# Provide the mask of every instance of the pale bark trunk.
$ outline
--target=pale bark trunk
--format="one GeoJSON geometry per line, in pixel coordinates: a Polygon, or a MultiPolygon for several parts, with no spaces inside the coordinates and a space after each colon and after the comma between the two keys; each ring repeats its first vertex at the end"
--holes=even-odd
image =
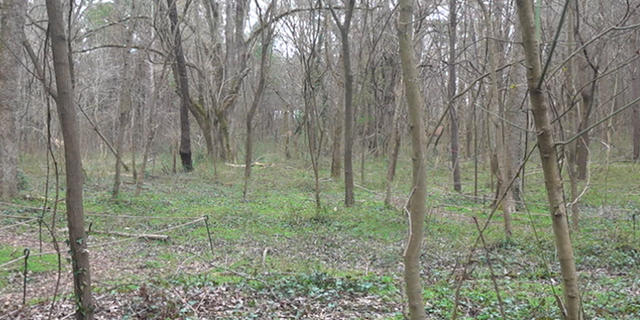
{"type": "Polygon", "coordinates": [[[19,150],[16,119],[16,113],[19,108],[20,100],[19,96],[20,90],[19,76],[23,54],[22,44],[24,37],[24,27],[27,2],[23,0],[5,0],[2,5],[1,14],[0,38],[4,40],[0,44],[0,98],[0,146],[0,192],[0,199],[7,200],[18,195],[18,154],[19,150]]]}
{"type": "Polygon", "coordinates": [[[92,300],[89,255],[87,247],[87,239],[84,224],[83,199],[83,173],[80,149],[79,133],[76,116],[76,110],[71,79],[71,69],[69,63],[69,54],[64,27],[64,22],[60,0],[47,0],[46,4],[49,21],[49,31],[51,35],[51,43],[57,90],[57,97],[56,101],[63,137],[65,141],[66,191],[67,216],[69,232],[69,250],[72,261],[72,272],[74,280],[74,289],[77,309],[75,315],[77,320],[92,320],[94,313],[94,305],[92,300]]]}
{"type": "Polygon", "coordinates": [[[568,320],[581,320],[581,300],[571,241],[563,192],[562,180],[558,166],[558,162],[546,98],[545,94],[539,86],[542,75],[542,69],[538,44],[535,37],[534,19],[530,0],[516,0],[517,9],[523,40],[527,70],[528,85],[532,111],[538,135],[538,144],[544,175],[550,211],[552,219],[556,247],[561,268],[566,314],[568,320]]]}
{"type": "Polygon", "coordinates": [[[426,164],[422,109],[423,101],[418,85],[419,81],[413,51],[412,29],[413,9],[411,0],[399,0],[399,14],[398,29],[399,47],[403,79],[409,112],[410,127],[412,140],[412,161],[413,173],[412,190],[408,206],[410,217],[410,224],[408,240],[404,255],[406,291],[409,302],[409,313],[412,320],[426,319],[420,274],[421,266],[420,261],[421,245],[423,238],[426,209],[426,164]]]}

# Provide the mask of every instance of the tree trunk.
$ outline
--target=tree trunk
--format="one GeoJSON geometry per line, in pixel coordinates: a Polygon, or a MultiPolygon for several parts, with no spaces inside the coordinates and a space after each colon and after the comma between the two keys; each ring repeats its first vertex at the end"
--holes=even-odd
{"type": "MultiPolygon", "coordinates": [[[[121,87],[119,103],[119,109],[118,134],[116,142],[116,162],[114,180],[114,186],[112,192],[112,198],[117,198],[121,182],[121,164],[123,161],[123,148],[126,125],[128,121],[132,104],[132,96],[131,89],[133,82],[133,76],[129,75],[131,53],[129,47],[131,43],[133,35],[133,27],[135,19],[130,19],[127,27],[122,26],[121,35],[126,46],[122,49],[121,48],[123,65],[121,81],[121,87]]],[[[134,16],[135,2],[132,2],[132,7],[131,16],[134,16]]],[[[132,161],[132,167],[135,168],[135,163],[132,161]]],[[[123,14],[118,18],[125,18],[123,14]]]]}
{"type": "Polygon", "coordinates": [[[332,150],[331,173],[331,177],[335,179],[336,178],[340,177],[342,168],[341,155],[341,141],[343,137],[342,134],[342,126],[340,122],[341,118],[341,112],[338,112],[336,117],[335,128],[333,132],[332,150]]]}
{"type": "Polygon", "coordinates": [[[399,14],[398,29],[399,47],[403,79],[409,114],[412,143],[412,162],[413,172],[412,189],[408,206],[410,217],[410,223],[408,240],[404,254],[404,263],[405,269],[404,274],[407,295],[409,302],[409,311],[411,320],[417,320],[426,319],[423,299],[420,273],[421,267],[420,261],[421,245],[423,238],[424,222],[426,214],[426,164],[422,109],[423,101],[419,87],[419,80],[413,54],[412,26],[413,14],[412,0],[399,0],[399,14]]]}
{"type": "MultiPolygon", "coordinates": [[[[243,200],[246,201],[248,185],[251,174],[253,151],[253,128],[252,124],[253,118],[262,98],[266,85],[266,81],[268,70],[268,62],[271,53],[270,50],[272,38],[272,29],[270,28],[262,34],[259,79],[250,109],[247,114],[246,123],[246,131],[245,166],[244,184],[243,193],[243,200]]],[[[276,1],[272,1],[270,6],[276,6],[276,1]]],[[[265,23],[262,16],[260,16],[262,23],[265,23]]]]}
{"type": "Polygon", "coordinates": [[[71,79],[71,72],[69,54],[64,27],[64,22],[60,0],[47,0],[46,4],[49,21],[49,31],[51,35],[51,43],[57,90],[57,96],[56,103],[64,140],[66,175],[66,193],[67,215],[69,234],[69,252],[71,256],[76,304],[75,318],[79,320],[93,320],[94,308],[91,292],[91,284],[89,254],[87,247],[87,239],[84,224],[83,199],[83,173],[80,149],[79,132],[77,124],[74,96],[71,79]]]}
{"type": "MultiPolygon", "coordinates": [[[[633,160],[636,161],[640,160],[640,103],[636,103],[632,108],[632,124],[633,128],[632,130],[633,152],[633,160]]],[[[635,59],[632,65],[632,86],[633,98],[640,93],[640,59],[635,59]]],[[[640,31],[636,30],[634,31],[633,40],[634,43],[633,48],[637,48],[640,43],[639,35],[640,31]]],[[[635,15],[634,23],[640,23],[640,17],[637,15],[635,15]]]]}
{"type": "MultiPolygon", "coordinates": [[[[455,47],[457,37],[456,0],[449,0],[449,52],[448,71],[449,75],[448,82],[448,93],[449,103],[453,104],[452,100],[456,93],[456,68],[455,63],[456,51],[455,47]]],[[[451,136],[450,141],[454,191],[462,192],[459,162],[459,130],[458,119],[455,106],[451,104],[449,111],[451,126],[451,136]]]]}
{"type": "Polygon", "coordinates": [[[530,102],[538,135],[538,146],[545,179],[545,183],[553,226],[556,247],[561,268],[567,320],[581,320],[581,299],[578,284],[578,280],[569,230],[561,176],[559,171],[551,123],[549,117],[546,96],[539,85],[542,78],[542,68],[540,58],[540,50],[536,40],[531,0],[516,0],[517,9],[522,35],[525,54],[530,102]]]}
{"type": "MultiPolygon", "coordinates": [[[[507,155],[507,150],[505,146],[505,124],[501,117],[504,113],[504,107],[500,101],[499,90],[498,55],[503,53],[498,50],[499,45],[497,41],[487,43],[489,55],[491,78],[490,97],[489,101],[491,113],[489,123],[489,137],[492,153],[492,171],[495,175],[497,181],[496,186],[496,194],[494,203],[496,207],[501,207],[503,214],[505,237],[508,241],[511,238],[512,230],[511,214],[513,210],[511,189],[509,185],[511,174],[510,165],[507,155]]],[[[487,38],[487,42],[496,39],[493,24],[491,20],[491,16],[483,1],[484,0],[478,0],[484,16],[484,22],[487,38]]]]}
{"type": "Polygon", "coordinates": [[[389,140],[389,146],[387,154],[389,155],[389,160],[387,168],[386,194],[384,202],[387,207],[391,207],[391,187],[395,176],[401,141],[401,137],[398,121],[403,100],[402,97],[401,82],[397,81],[395,87],[395,103],[393,116],[391,126],[391,136],[389,140]]]}
{"type": "Polygon", "coordinates": [[[176,0],[167,0],[169,12],[169,16],[171,23],[171,31],[174,38],[173,46],[175,58],[174,78],[177,79],[178,89],[181,101],[180,106],[180,132],[181,134],[179,152],[181,159],[183,170],[187,172],[193,171],[190,135],[189,114],[189,106],[191,102],[189,95],[189,88],[186,63],[182,46],[182,42],[180,30],[178,23],[178,17],[176,5],[176,0]]]}
{"type": "Polygon", "coordinates": [[[18,173],[17,169],[19,148],[16,121],[16,114],[20,101],[19,95],[20,91],[19,75],[22,61],[23,53],[22,43],[24,38],[24,27],[27,2],[23,0],[5,0],[1,7],[0,30],[0,36],[3,40],[0,44],[0,96],[0,146],[0,192],[0,199],[7,201],[8,199],[16,196],[18,192],[18,173]]]}
{"type": "Polygon", "coordinates": [[[350,207],[355,204],[354,191],[353,152],[354,129],[353,100],[353,76],[351,68],[350,49],[349,33],[351,21],[354,9],[355,0],[349,0],[348,5],[346,9],[344,23],[340,23],[338,18],[333,11],[335,21],[339,28],[342,42],[342,50],[345,85],[344,128],[345,128],[344,163],[345,181],[345,206],[350,207]]]}

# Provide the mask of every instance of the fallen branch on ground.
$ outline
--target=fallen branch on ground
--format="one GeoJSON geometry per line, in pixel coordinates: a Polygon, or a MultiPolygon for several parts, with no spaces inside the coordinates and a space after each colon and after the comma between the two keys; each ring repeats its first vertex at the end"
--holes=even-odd
{"type": "Polygon", "coordinates": [[[91,230],[89,233],[101,234],[119,236],[123,237],[142,238],[148,240],[168,241],[170,240],[170,236],[166,235],[152,234],[132,234],[119,232],[105,231],[91,230]]]}

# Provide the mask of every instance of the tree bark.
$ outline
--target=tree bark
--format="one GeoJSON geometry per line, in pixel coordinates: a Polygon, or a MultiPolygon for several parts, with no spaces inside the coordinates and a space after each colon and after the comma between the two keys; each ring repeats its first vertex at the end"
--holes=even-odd
{"type": "Polygon", "coordinates": [[[412,144],[412,165],[413,169],[412,190],[408,206],[410,218],[409,236],[404,256],[406,291],[409,302],[409,313],[412,320],[426,319],[422,291],[420,272],[421,267],[420,260],[421,245],[423,238],[423,231],[426,212],[426,164],[422,108],[423,100],[418,86],[419,80],[415,61],[414,61],[412,33],[413,5],[411,0],[399,0],[399,15],[398,28],[399,48],[404,87],[408,106],[412,144]]]}
{"type": "Polygon", "coordinates": [[[542,68],[540,58],[540,50],[536,40],[532,5],[530,0],[516,0],[517,11],[522,35],[525,54],[530,102],[538,135],[538,147],[541,159],[552,221],[556,247],[561,268],[566,314],[568,320],[581,320],[581,299],[578,284],[578,277],[576,270],[568,224],[566,208],[564,200],[562,180],[558,166],[557,157],[550,118],[545,94],[539,86],[542,76],[542,68]]]}
{"type": "MultiPolygon", "coordinates": [[[[114,180],[114,186],[112,192],[112,198],[117,198],[121,182],[121,164],[123,161],[123,148],[126,125],[128,121],[132,104],[132,96],[131,89],[133,82],[133,77],[129,75],[130,63],[131,58],[130,47],[133,35],[133,23],[136,19],[130,19],[127,27],[121,26],[121,35],[126,46],[122,49],[121,48],[123,65],[121,81],[121,88],[119,106],[119,111],[118,134],[116,142],[116,162],[114,180]]],[[[131,16],[134,16],[135,2],[132,2],[132,9],[131,16]]],[[[135,163],[132,162],[132,167],[135,168],[135,163]]],[[[125,18],[123,13],[120,18],[125,18]]]]}
{"type": "Polygon", "coordinates": [[[355,204],[354,191],[353,152],[354,130],[353,99],[353,76],[351,66],[349,32],[355,4],[355,0],[349,0],[346,10],[344,22],[341,24],[338,18],[333,11],[335,21],[339,28],[341,37],[344,74],[345,82],[344,129],[345,135],[344,158],[345,186],[345,206],[350,207],[355,204]]]}
{"type": "MultiPolygon", "coordinates": [[[[250,109],[247,114],[246,121],[246,128],[247,132],[245,150],[245,169],[243,195],[243,200],[246,200],[248,185],[251,174],[253,151],[253,129],[252,122],[258,106],[259,106],[266,86],[266,80],[268,72],[269,62],[271,51],[271,44],[273,33],[271,28],[270,28],[262,34],[261,45],[261,51],[259,77],[258,85],[257,86],[250,109]]],[[[275,0],[271,2],[269,10],[277,4],[275,0]]],[[[262,15],[260,17],[262,23],[264,23],[262,15]]]]}
{"type": "MultiPolygon", "coordinates": [[[[505,145],[505,124],[501,117],[504,113],[504,106],[500,101],[499,90],[498,55],[503,53],[498,50],[499,45],[497,41],[487,43],[490,63],[491,81],[489,107],[491,112],[488,129],[491,153],[492,169],[496,177],[497,183],[496,191],[495,206],[502,208],[505,234],[505,239],[510,240],[512,233],[512,220],[511,215],[513,208],[512,194],[509,184],[511,175],[510,164],[506,153],[507,149],[505,145]]],[[[482,0],[478,0],[484,16],[484,23],[488,42],[496,38],[494,28],[489,11],[482,0]]]]}
{"type": "Polygon", "coordinates": [[[395,176],[401,141],[401,136],[398,122],[403,100],[401,96],[402,94],[401,86],[402,82],[398,81],[395,86],[394,95],[395,99],[395,103],[391,126],[391,136],[389,140],[389,147],[387,153],[389,157],[389,160],[387,168],[386,194],[384,202],[387,207],[391,206],[391,196],[392,183],[395,176]]]}
{"type": "Polygon", "coordinates": [[[94,308],[91,292],[91,282],[89,256],[86,234],[84,226],[83,197],[83,173],[80,149],[79,133],[76,116],[76,109],[71,79],[71,72],[69,55],[64,26],[64,22],[60,0],[47,0],[46,4],[49,21],[49,30],[51,37],[51,43],[57,90],[57,97],[56,101],[63,137],[65,141],[64,147],[66,172],[66,195],[67,215],[69,234],[69,251],[71,256],[76,306],[75,318],[79,320],[93,320],[94,308]]]}
{"type": "Polygon", "coordinates": [[[343,137],[342,132],[342,126],[340,123],[342,119],[341,115],[341,111],[337,113],[336,118],[335,128],[333,132],[333,138],[331,150],[332,151],[331,172],[331,177],[335,179],[340,177],[342,168],[341,151],[341,141],[343,137]]]}
{"type": "Polygon", "coordinates": [[[179,152],[183,169],[186,172],[193,171],[192,157],[190,136],[189,113],[189,106],[191,102],[189,95],[189,86],[185,59],[182,44],[180,29],[178,23],[178,18],[176,0],[167,0],[170,22],[171,20],[171,31],[174,38],[173,46],[175,58],[174,78],[177,79],[178,89],[180,97],[180,134],[181,132],[179,152]]]}
{"type": "MultiPolygon", "coordinates": [[[[633,160],[636,161],[640,160],[640,103],[636,103],[632,108],[632,130],[633,152],[633,160]]],[[[635,59],[632,65],[632,85],[634,96],[631,98],[635,98],[635,94],[636,95],[640,94],[640,63],[639,59],[635,59]]],[[[638,45],[640,45],[640,31],[636,30],[634,31],[633,40],[634,43],[633,48],[638,48],[638,45]]],[[[637,15],[635,15],[634,23],[640,23],[640,17],[637,15]]],[[[636,54],[640,54],[640,51],[636,51],[636,54]]]]}
{"type": "Polygon", "coordinates": [[[19,76],[23,54],[22,44],[24,37],[24,27],[27,2],[23,0],[5,0],[2,5],[1,12],[0,38],[4,40],[0,44],[0,88],[0,146],[0,194],[0,199],[7,200],[18,195],[18,173],[17,169],[19,148],[16,121],[16,114],[20,100],[19,96],[20,90],[19,76]]]}
{"type": "MultiPolygon", "coordinates": [[[[449,47],[448,76],[448,93],[449,103],[453,104],[452,98],[456,95],[456,71],[455,60],[456,56],[457,26],[456,12],[457,0],[449,0],[449,47]]],[[[454,190],[458,192],[462,192],[459,162],[459,131],[458,118],[455,106],[451,105],[449,109],[451,128],[451,136],[450,140],[453,181],[454,190]]]]}

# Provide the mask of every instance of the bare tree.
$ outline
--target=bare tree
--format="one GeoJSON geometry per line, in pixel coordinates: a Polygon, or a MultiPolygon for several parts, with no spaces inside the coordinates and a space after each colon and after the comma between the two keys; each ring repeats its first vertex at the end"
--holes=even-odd
{"type": "Polygon", "coordinates": [[[49,21],[49,31],[51,35],[51,43],[57,90],[56,103],[63,136],[65,142],[64,146],[66,171],[66,199],[70,254],[71,255],[75,297],[77,309],[75,315],[77,320],[93,320],[94,310],[91,291],[92,286],[90,273],[89,252],[87,248],[87,239],[85,228],[83,201],[83,184],[84,180],[80,150],[79,135],[72,82],[69,50],[64,25],[61,0],[47,0],[46,4],[49,21]]]}
{"type": "MultiPolygon", "coordinates": [[[[448,95],[450,102],[448,103],[454,103],[452,100],[456,93],[456,64],[455,66],[456,54],[457,28],[457,0],[449,0],[449,42],[448,79],[448,95]]],[[[452,104],[449,108],[451,131],[450,143],[451,145],[451,156],[454,190],[458,192],[462,191],[459,163],[459,134],[458,117],[456,113],[456,108],[452,104]]]]}
{"type": "Polygon", "coordinates": [[[408,205],[408,210],[410,217],[409,233],[408,240],[404,254],[404,275],[409,306],[410,318],[414,320],[426,319],[423,299],[420,273],[421,267],[420,261],[421,245],[423,240],[424,224],[426,213],[426,164],[425,139],[423,127],[422,105],[423,101],[418,84],[418,78],[416,64],[414,60],[412,27],[413,15],[412,0],[399,0],[399,13],[398,28],[399,48],[403,80],[409,113],[412,144],[412,160],[413,176],[411,193],[408,205]]]}
{"type": "Polygon", "coordinates": [[[561,268],[565,300],[566,316],[569,320],[581,320],[581,298],[578,286],[578,277],[576,270],[567,217],[567,213],[564,199],[562,179],[560,174],[552,127],[549,116],[546,96],[541,87],[543,75],[539,46],[535,36],[535,27],[531,0],[517,0],[516,2],[527,66],[527,77],[531,107],[538,135],[538,147],[544,174],[549,206],[552,219],[556,248],[561,268]]]}
{"type": "MultiPolygon", "coordinates": [[[[112,192],[112,197],[117,198],[121,182],[121,164],[123,160],[123,148],[126,124],[127,124],[132,106],[132,87],[134,78],[130,73],[131,54],[130,49],[133,36],[135,19],[129,19],[128,26],[120,25],[120,35],[125,44],[123,49],[121,49],[122,57],[122,63],[121,90],[119,104],[119,119],[118,124],[119,128],[116,143],[116,163],[114,181],[114,186],[112,192]]],[[[124,11],[118,0],[115,4],[116,10],[121,11],[120,18],[124,18],[124,11]]],[[[135,13],[135,2],[132,2],[130,15],[133,16],[135,13]]],[[[132,163],[132,167],[135,168],[135,163],[132,163]]]]}
{"type": "Polygon", "coordinates": [[[187,172],[193,171],[193,165],[192,160],[189,117],[189,109],[191,105],[191,101],[189,93],[189,83],[187,74],[186,63],[182,43],[182,37],[178,21],[177,7],[176,0],[167,0],[170,22],[171,20],[171,30],[173,37],[173,52],[175,60],[175,64],[173,69],[174,73],[174,78],[177,79],[178,91],[180,98],[180,143],[179,152],[181,159],[183,170],[187,172]]]}
{"type": "MultiPolygon", "coordinates": [[[[243,200],[246,200],[248,185],[251,174],[251,170],[253,162],[253,119],[257,109],[261,102],[263,94],[265,90],[267,77],[269,70],[269,60],[271,56],[271,48],[273,37],[273,28],[269,26],[261,35],[259,80],[256,88],[251,106],[247,114],[246,121],[246,133],[245,158],[245,169],[243,195],[243,200]]],[[[256,0],[256,6],[259,12],[260,23],[265,24],[278,2],[273,0],[267,9],[267,13],[263,14],[258,2],[256,0]]]]}
{"type": "MultiPolygon", "coordinates": [[[[632,128],[633,153],[632,158],[636,161],[640,160],[640,103],[636,103],[632,108],[632,128]]],[[[636,59],[632,65],[632,84],[633,92],[637,94],[640,93],[640,59],[636,59]]],[[[633,47],[637,49],[640,44],[640,31],[636,30],[632,37],[633,47]]],[[[635,23],[640,23],[640,17],[637,13],[635,16],[635,23]]]]}
{"type": "Polygon", "coordinates": [[[336,23],[339,29],[342,43],[342,56],[345,87],[344,118],[345,137],[344,154],[345,190],[345,205],[348,207],[355,205],[354,190],[353,153],[354,127],[353,102],[353,76],[351,68],[351,57],[349,35],[355,3],[355,0],[348,0],[345,10],[345,14],[344,21],[341,22],[336,12],[332,8],[331,12],[336,23]]]}
{"type": "Polygon", "coordinates": [[[17,195],[18,191],[18,176],[17,172],[18,156],[18,135],[16,135],[16,114],[20,101],[19,95],[20,89],[19,76],[23,54],[22,42],[24,37],[24,27],[27,2],[23,0],[5,0],[1,7],[0,28],[0,63],[1,72],[0,73],[0,143],[3,147],[0,147],[0,199],[8,199],[17,195]]]}

